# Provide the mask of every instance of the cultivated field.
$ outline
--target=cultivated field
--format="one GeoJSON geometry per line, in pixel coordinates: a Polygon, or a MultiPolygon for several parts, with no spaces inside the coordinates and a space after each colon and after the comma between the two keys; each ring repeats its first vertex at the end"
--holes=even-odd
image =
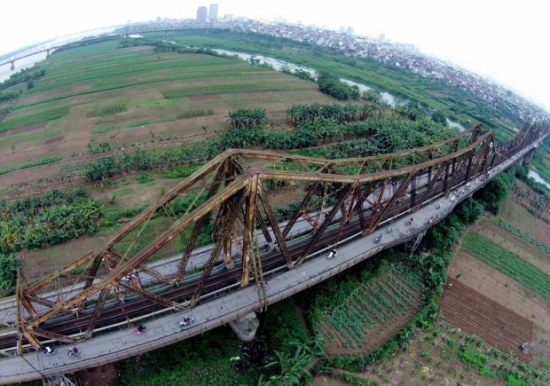
{"type": "Polygon", "coordinates": [[[383,344],[405,325],[416,313],[421,300],[423,284],[415,272],[400,266],[393,268],[385,274],[365,283],[350,294],[346,301],[331,309],[326,311],[319,324],[319,330],[325,338],[326,344],[326,354],[331,355],[341,355],[348,356],[369,354],[383,344]]]}
{"type": "Polygon", "coordinates": [[[85,152],[89,143],[109,142],[112,148],[162,141],[192,134],[205,134],[225,127],[228,111],[240,108],[261,106],[267,110],[269,116],[279,119],[291,104],[333,101],[330,97],[319,93],[317,84],[259,66],[254,66],[235,59],[196,54],[154,53],[152,47],[135,47],[116,49],[118,42],[106,42],[58,52],[39,65],[46,70],[46,76],[39,81],[35,87],[27,91],[0,125],[0,169],[8,166],[13,167],[54,155],[64,157],[85,152]]]}
{"type": "Polygon", "coordinates": [[[452,286],[447,288],[442,299],[442,307],[446,319],[466,331],[477,334],[506,351],[512,351],[522,358],[544,368],[550,365],[550,349],[548,345],[550,332],[550,262],[549,246],[550,224],[533,215],[526,208],[536,199],[536,194],[525,185],[520,183],[523,193],[519,194],[517,189],[505,202],[499,216],[486,215],[482,220],[470,227],[453,258],[448,271],[448,279],[452,286]],[[528,349],[523,351],[518,349],[522,343],[529,343],[528,349]]]}
{"type": "Polygon", "coordinates": [[[500,349],[506,352],[511,351],[524,360],[529,361],[529,355],[519,349],[522,344],[533,340],[533,323],[458,281],[449,278],[446,288],[441,300],[441,306],[446,320],[467,332],[481,337],[491,345],[495,345],[500,349]]]}

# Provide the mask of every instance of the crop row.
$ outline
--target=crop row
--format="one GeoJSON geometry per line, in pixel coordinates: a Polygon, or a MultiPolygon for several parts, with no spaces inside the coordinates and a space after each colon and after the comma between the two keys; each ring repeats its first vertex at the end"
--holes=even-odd
{"type": "Polygon", "coordinates": [[[464,238],[464,247],[465,251],[496,269],[532,290],[546,299],[550,301],[550,275],[546,274],[513,253],[478,234],[470,231],[464,238]]]}
{"type": "Polygon", "coordinates": [[[550,253],[550,246],[545,244],[544,243],[518,228],[512,224],[500,218],[493,218],[492,222],[504,229],[510,232],[531,244],[535,246],[545,253],[550,253]]]}
{"type": "Polygon", "coordinates": [[[344,348],[356,348],[360,347],[365,335],[369,329],[373,329],[378,325],[391,325],[391,319],[405,313],[417,304],[423,287],[420,279],[414,271],[398,268],[394,268],[385,275],[369,282],[359,287],[348,297],[347,301],[328,312],[324,315],[323,320],[329,327],[326,332],[329,339],[340,339],[344,348]]]}

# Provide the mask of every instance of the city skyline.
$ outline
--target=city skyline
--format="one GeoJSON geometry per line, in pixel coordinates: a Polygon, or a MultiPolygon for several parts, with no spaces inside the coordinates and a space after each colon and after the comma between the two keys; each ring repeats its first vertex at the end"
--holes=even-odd
{"type": "MultiPolygon", "coordinates": [[[[457,7],[454,3],[431,0],[420,0],[411,5],[406,1],[394,0],[385,5],[378,2],[359,2],[344,0],[339,2],[337,7],[307,1],[296,3],[284,0],[273,3],[259,3],[246,0],[236,1],[218,0],[218,19],[227,14],[265,20],[284,19],[291,23],[313,24],[337,31],[342,27],[353,29],[355,34],[374,38],[384,34],[387,40],[413,44],[423,53],[460,66],[497,82],[550,111],[550,78],[546,74],[550,60],[544,52],[545,42],[545,7],[534,0],[527,0],[521,3],[510,1],[500,2],[490,1],[479,3],[472,0],[466,0],[457,7]]],[[[203,1],[182,2],[163,0],[156,1],[155,5],[137,4],[121,1],[113,4],[98,0],[91,11],[82,12],[71,2],[64,0],[53,0],[47,4],[30,0],[33,14],[24,11],[28,4],[10,4],[10,12],[19,17],[9,18],[0,27],[0,32],[5,37],[0,43],[0,55],[28,45],[58,36],[90,29],[139,21],[153,20],[157,18],[195,18],[198,6],[209,7],[211,3],[203,1]]]]}

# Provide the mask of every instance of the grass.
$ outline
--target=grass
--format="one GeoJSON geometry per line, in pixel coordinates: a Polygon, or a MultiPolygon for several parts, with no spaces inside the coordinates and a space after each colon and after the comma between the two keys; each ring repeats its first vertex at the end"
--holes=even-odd
{"type": "Polygon", "coordinates": [[[168,99],[203,95],[226,94],[260,92],[278,92],[293,89],[301,89],[302,85],[295,86],[280,82],[264,82],[258,83],[257,79],[249,82],[241,81],[236,81],[231,84],[219,85],[219,84],[191,87],[187,87],[180,89],[168,89],[162,91],[164,97],[168,99]]]}
{"type": "MultiPolygon", "coordinates": [[[[495,111],[486,105],[480,98],[456,88],[392,67],[384,66],[379,63],[346,57],[337,52],[318,47],[303,45],[296,42],[258,35],[233,33],[225,31],[207,34],[197,31],[173,32],[172,39],[181,44],[211,48],[221,48],[229,50],[261,54],[319,70],[331,72],[343,77],[371,86],[381,91],[387,91],[402,99],[417,100],[425,103],[467,126],[478,120],[490,127],[498,129],[497,136],[500,141],[513,135],[512,128],[520,123],[518,118],[505,111],[495,111]]],[[[161,34],[150,34],[152,38],[161,37],[161,34]]]]}
{"type": "Polygon", "coordinates": [[[550,253],[550,246],[545,244],[539,240],[510,223],[500,218],[495,218],[491,220],[491,221],[502,228],[510,232],[531,244],[535,246],[545,253],[550,253]]]}
{"type": "Polygon", "coordinates": [[[48,129],[47,128],[39,131],[34,131],[29,133],[23,132],[16,133],[7,135],[2,138],[2,143],[15,145],[22,142],[27,142],[44,140],[60,135],[60,130],[57,126],[56,128],[48,129]]]}
{"type": "MultiPolygon", "coordinates": [[[[133,47],[125,49],[117,49],[118,41],[108,41],[87,46],[58,51],[39,64],[48,72],[34,88],[25,92],[8,117],[0,125],[0,133],[39,123],[46,124],[59,118],[54,131],[42,134],[35,129],[31,136],[10,137],[9,141],[0,141],[0,152],[2,156],[13,152],[11,145],[25,144],[32,140],[37,142],[35,151],[27,147],[29,158],[33,158],[33,152],[42,152],[36,158],[47,156],[52,147],[45,146],[45,140],[55,135],[63,136],[67,139],[59,144],[58,149],[65,153],[85,151],[88,140],[85,135],[91,133],[99,141],[107,141],[124,146],[151,142],[151,134],[144,129],[125,131],[136,127],[171,122],[176,124],[163,125],[163,137],[171,138],[192,134],[203,134],[200,124],[193,127],[191,121],[178,124],[179,120],[214,115],[208,129],[221,129],[227,124],[224,116],[228,110],[264,103],[276,104],[272,109],[284,109],[286,103],[326,102],[329,98],[320,93],[312,82],[297,80],[294,76],[280,73],[258,66],[254,66],[236,59],[197,54],[154,53],[151,47],[133,47]],[[219,94],[224,97],[202,100],[195,96],[219,94]],[[253,95],[254,91],[267,92],[261,95],[253,95]],[[169,98],[162,96],[163,91],[169,98]]],[[[153,132],[159,127],[150,128],[153,132]]]]}
{"type": "Polygon", "coordinates": [[[359,375],[369,378],[371,374],[377,379],[384,379],[384,384],[417,385],[435,385],[447,382],[464,385],[487,385],[491,384],[520,385],[547,385],[550,379],[550,373],[527,364],[512,354],[504,352],[490,346],[478,337],[468,334],[440,319],[434,325],[423,331],[417,330],[417,337],[406,349],[388,358],[366,366],[366,370],[359,375]]]}
{"type": "Polygon", "coordinates": [[[530,289],[542,296],[545,300],[550,300],[550,276],[520,258],[511,252],[487,239],[475,232],[469,231],[465,236],[463,240],[464,250],[473,256],[479,259],[530,289]]]}
{"type": "Polygon", "coordinates": [[[211,109],[204,109],[196,108],[194,109],[189,109],[177,115],[177,119],[185,119],[204,116],[209,116],[213,115],[213,110],[211,109]]]}
{"type": "Polygon", "coordinates": [[[57,106],[29,112],[10,114],[5,120],[0,123],[0,132],[3,132],[14,129],[32,125],[38,123],[52,121],[63,117],[67,115],[71,107],[72,106],[67,105],[65,106],[57,106]]]}
{"type": "Polygon", "coordinates": [[[18,165],[14,165],[6,167],[0,169],[0,175],[9,173],[10,172],[16,170],[30,168],[36,166],[43,165],[56,162],[62,159],[62,157],[57,155],[53,155],[44,158],[18,165]]]}

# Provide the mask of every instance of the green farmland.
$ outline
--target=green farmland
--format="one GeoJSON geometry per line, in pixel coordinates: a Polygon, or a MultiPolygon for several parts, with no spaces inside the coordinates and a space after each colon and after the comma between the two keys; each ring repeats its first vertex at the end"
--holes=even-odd
{"type": "Polygon", "coordinates": [[[290,104],[312,102],[328,102],[331,98],[319,92],[316,84],[260,66],[255,66],[235,59],[202,54],[154,53],[151,46],[118,48],[119,41],[109,41],[86,46],[59,51],[40,64],[40,68],[46,70],[46,75],[29,90],[25,90],[9,114],[0,124],[0,168],[7,166],[8,158],[10,164],[23,164],[52,155],[67,156],[85,152],[89,143],[109,142],[113,149],[121,147],[175,139],[225,128],[228,111],[246,107],[263,106],[271,116],[280,116],[290,104]]]}

